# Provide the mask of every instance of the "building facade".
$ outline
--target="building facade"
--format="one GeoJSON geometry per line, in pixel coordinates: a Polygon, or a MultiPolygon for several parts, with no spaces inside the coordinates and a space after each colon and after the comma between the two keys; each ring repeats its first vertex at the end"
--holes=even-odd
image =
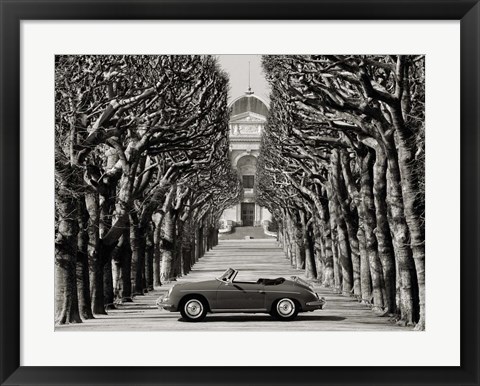
{"type": "Polygon", "coordinates": [[[232,207],[225,210],[222,216],[223,221],[230,225],[239,226],[260,226],[266,221],[271,220],[271,214],[267,209],[260,206],[255,202],[254,191],[257,159],[260,151],[260,140],[267,118],[269,108],[268,103],[256,96],[250,90],[248,92],[232,101],[230,105],[232,110],[229,124],[230,156],[233,167],[238,171],[243,185],[244,195],[242,202],[232,207]]]}

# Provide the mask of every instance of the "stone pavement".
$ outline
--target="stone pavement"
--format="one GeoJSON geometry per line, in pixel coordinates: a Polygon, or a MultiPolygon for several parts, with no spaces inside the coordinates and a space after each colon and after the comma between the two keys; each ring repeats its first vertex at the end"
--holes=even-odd
{"type": "MultiPolygon", "coordinates": [[[[327,299],[327,304],[323,310],[300,314],[294,321],[288,322],[276,321],[268,314],[208,314],[204,321],[199,323],[184,322],[179,313],[172,313],[156,308],[155,300],[169,290],[174,282],[165,285],[143,296],[135,297],[134,302],[121,305],[115,310],[109,310],[107,315],[99,315],[93,320],[88,320],[83,323],[56,327],[56,331],[149,331],[178,330],[229,331],[271,331],[294,330],[313,331],[317,330],[336,331],[404,331],[413,329],[398,326],[392,323],[389,318],[376,316],[369,308],[354,299],[335,294],[329,289],[314,286],[316,292],[327,299]]],[[[254,239],[252,240],[221,240],[218,246],[207,252],[185,277],[179,278],[177,282],[210,280],[216,277],[230,267],[240,270],[237,280],[255,280],[261,277],[273,278],[282,276],[286,278],[293,275],[301,276],[302,272],[291,267],[283,252],[277,245],[275,239],[254,239]]]]}

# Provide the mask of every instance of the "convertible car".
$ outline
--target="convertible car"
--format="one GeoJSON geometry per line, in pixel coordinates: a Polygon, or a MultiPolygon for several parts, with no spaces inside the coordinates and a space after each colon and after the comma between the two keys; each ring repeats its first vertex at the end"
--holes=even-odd
{"type": "Polygon", "coordinates": [[[236,281],[237,270],[229,268],[219,277],[214,280],[198,282],[187,282],[174,285],[164,297],[160,297],[157,301],[157,307],[173,312],[180,312],[184,319],[191,322],[198,322],[205,318],[207,312],[214,313],[268,313],[279,320],[288,321],[294,319],[298,313],[322,309],[325,303],[325,299],[318,296],[313,290],[308,283],[297,277],[293,276],[288,280],[282,277],[271,279],[261,278],[256,281],[236,281]]]}

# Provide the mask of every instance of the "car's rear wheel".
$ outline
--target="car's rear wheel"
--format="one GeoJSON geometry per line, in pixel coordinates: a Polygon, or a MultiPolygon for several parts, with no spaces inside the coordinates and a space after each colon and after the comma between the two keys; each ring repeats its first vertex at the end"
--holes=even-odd
{"type": "Polygon", "coordinates": [[[184,301],[182,306],[180,310],[182,317],[186,320],[190,322],[199,322],[205,318],[207,312],[207,308],[205,302],[200,298],[196,297],[192,297],[184,301]]]}
{"type": "Polygon", "coordinates": [[[297,316],[298,312],[298,308],[294,300],[287,298],[282,298],[275,302],[275,304],[273,305],[271,314],[276,318],[283,321],[287,321],[292,320],[297,316]]]}

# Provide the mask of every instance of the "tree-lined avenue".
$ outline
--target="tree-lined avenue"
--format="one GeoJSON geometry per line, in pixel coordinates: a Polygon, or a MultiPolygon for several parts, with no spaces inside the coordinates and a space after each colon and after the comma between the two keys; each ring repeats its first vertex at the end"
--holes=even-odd
{"type": "Polygon", "coordinates": [[[56,327],[56,331],[149,331],[184,330],[203,331],[207,330],[252,331],[288,331],[296,330],[313,331],[339,331],[360,330],[383,331],[404,331],[408,329],[392,324],[388,317],[379,318],[366,305],[359,303],[354,299],[337,294],[318,285],[314,285],[315,291],[328,300],[324,310],[301,314],[292,322],[277,321],[267,314],[209,314],[203,323],[188,323],[182,320],[180,314],[157,309],[155,305],[156,299],[167,292],[172,285],[186,281],[195,281],[210,280],[224,272],[226,266],[239,269],[239,278],[247,280],[262,277],[283,277],[288,278],[293,275],[303,275],[303,271],[293,268],[283,252],[278,246],[275,240],[269,239],[253,240],[225,240],[204,255],[187,275],[143,296],[135,297],[133,303],[126,303],[114,310],[109,310],[107,315],[98,316],[81,324],[72,324],[56,327]]]}

